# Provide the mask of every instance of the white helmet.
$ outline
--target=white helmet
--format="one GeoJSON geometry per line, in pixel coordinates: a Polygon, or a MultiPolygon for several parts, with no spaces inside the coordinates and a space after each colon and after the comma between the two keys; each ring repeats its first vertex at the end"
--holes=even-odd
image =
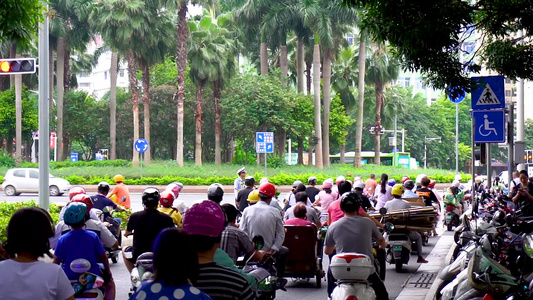
{"type": "Polygon", "coordinates": [[[461,174],[456,174],[455,176],[455,180],[459,181],[459,183],[462,179],[462,178],[461,174]]]}

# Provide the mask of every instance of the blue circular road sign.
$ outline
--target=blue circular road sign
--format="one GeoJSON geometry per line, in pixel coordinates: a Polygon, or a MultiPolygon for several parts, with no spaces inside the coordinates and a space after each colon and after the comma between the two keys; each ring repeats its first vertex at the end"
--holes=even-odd
{"type": "Polygon", "coordinates": [[[448,88],[447,91],[448,97],[452,103],[458,104],[458,103],[462,102],[465,98],[465,92],[463,89],[457,88],[448,88]]]}
{"type": "Polygon", "coordinates": [[[148,142],[144,139],[140,138],[135,142],[134,147],[137,152],[142,153],[146,152],[149,146],[148,142]]]}

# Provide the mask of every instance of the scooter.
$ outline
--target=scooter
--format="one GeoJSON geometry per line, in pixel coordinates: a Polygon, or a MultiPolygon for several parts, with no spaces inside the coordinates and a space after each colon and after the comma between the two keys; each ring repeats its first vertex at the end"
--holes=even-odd
{"type": "MultiPolygon", "coordinates": [[[[132,285],[130,289],[129,296],[133,295],[141,286],[143,281],[144,282],[152,279],[154,271],[153,266],[153,252],[146,252],[139,255],[133,268],[130,275],[130,279],[132,285]]],[[[125,249],[126,254],[124,255],[127,257],[131,250],[130,251],[129,247],[125,249]]]]}
{"type": "Polygon", "coordinates": [[[110,232],[114,235],[118,242],[118,248],[110,248],[104,247],[108,258],[111,259],[112,263],[117,263],[119,256],[121,252],[121,247],[120,249],[122,239],[122,235],[120,223],[111,216],[113,215],[108,215],[106,218],[104,212],[98,209],[96,214],[102,222],[107,223],[107,227],[110,232]]]}
{"type": "Polygon", "coordinates": [[[333,276],[337,279],[336,286],[331,295],[332,300],[358,299],[375,300],[376,296],[374,291],[367,280],[367,278],[371,275],[372,271],[373,260],[365,254],[355,253],[343,253],[333,256],[330,266],[333,276]]]}
{"type": "Polygon", "coordinates": [[[444,221],[444,223],[447,227],[447,231],[452,231],[453,227],[456,226],[460,225],[459,215],[455,212],[456,206],[452,204],[446,204],[445,210],[446,210],[444,221]]]}
{"type": "Polygon", "coordinates": [[[70,268],[74,273],[79,274],[78,280],[71,280],[71,284],[75,292],[75,299],[80,300],[92,299],[103,300],[104,296],[102,291],[100,288],[103,286],[104,282],[103,278],[97,275],[87,272],[91,269],[91,264],[88,260],[80,258],[81,259],[76,259],[71,262],[70,268]]]}

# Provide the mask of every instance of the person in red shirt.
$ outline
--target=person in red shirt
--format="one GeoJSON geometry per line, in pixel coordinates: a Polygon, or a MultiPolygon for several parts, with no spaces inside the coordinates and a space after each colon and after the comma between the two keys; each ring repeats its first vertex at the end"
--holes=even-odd
{"type": "Polygon", "coordinates": [[[375,189],[377,186],[377,182],[375,179],[375,174],[370,174],[370,178],[369,179],[365,181],[365,189],[370,200],[373,200],[374,196],[375,189]]]}
{"type": "Polygon", "coordinates": [[[116,184],[116,185],[106,197],[111,199],[116,203],[126,208],[126,209],[130,209],[131,207],[130,196],[128,187],[123,183],[124,179],[124,177],[123,176],[118,174],[114,176],[114,180],[116,184]]]}
{"type": "Polygon", "coordinates": [[[294,207],[293,212],[295,218],[291,219],[285,221],[285,225],[304,226],[312,225],[316,230],[316,225],[306,219],[307,209],[304,203],[299,203],[294,207]]]}

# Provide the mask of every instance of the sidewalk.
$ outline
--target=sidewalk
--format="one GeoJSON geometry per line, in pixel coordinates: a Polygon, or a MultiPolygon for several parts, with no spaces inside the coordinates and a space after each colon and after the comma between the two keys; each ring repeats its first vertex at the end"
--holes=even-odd
{"type": "Polygon", "coordinates": [[[434,299],[437,288],[441,281],[437,276],[439,272],[444,266],[448,265],[453,251],[454,240],[453,239],[453,231],[449,232],[441,229],[442,230],[437,229],[440,238],[431,252],[427,257],[428,263],[420,266],[416,273],[411,276],[406,283],[403,289],[396,299],[397,300],[430,300],[434,299]]]}

